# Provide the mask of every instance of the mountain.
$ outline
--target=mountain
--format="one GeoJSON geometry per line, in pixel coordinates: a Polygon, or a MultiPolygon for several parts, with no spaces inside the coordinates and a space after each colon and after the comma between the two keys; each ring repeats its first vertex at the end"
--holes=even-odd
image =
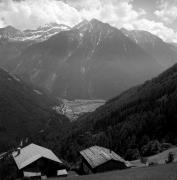
{"type": "Polygon", "coordinates": [[[13,73],[17,74],[26,80],[47,90],[54,95],[64,98],[75,99],[107,99],[112,97],[126,89],[142,82],[152,77],[162,71],[162,67],[154,58],[128,37],[124,35],[121,31],[107,24],[101,22],[95,19],[88,21],[84,21],[79,24],[68,31],[63,31],[42,42],[34,44],[24,50],[21,55],[14,60],[16,63],[13,73]]]}
{"type": "MultiPolygon", "coordinates": [[[[4,151],[15,145],[23,139],[27,138],[29,139],[37,134],[43,133],[52,127],[55,127],[55,128],[62,133],[66,124],[70,122],[66,117],[59,114],[52,108],[59,104],[54,98],[50,97],[39,89],[35,89],[31,86],[26,84],[20,79],[15,76],[10,74],[6,71],[0,68],[0,144],[1,144],[0,148],[0,152],[4,151]]],[[[56,130],[52,128],[54,130],[50,131],[53,132],[56,130]]]]}
{"type": "Polygon", "coordinates": [[[8,26],[4,28],[0,28],[0,39],[12,39],[21,34],[21,31],[16,29],[15,28],[11,26],[8,26]]]}
{"type": "Polygon", "coordinates": [[[11,26],[8,26],[4,28],[0,28],[0,39],[7,39],[10,41],[35,41],[40,42],[48,39],[52,36],[62,31],[65,31],[70,30],[70,27],[65,25],[55,23],[51,23],[40,27],[34,30],[27,30],[21,31],[11,26]]]}
{"type": "Polygon", "coordinates": [[[149,81],[147,81],[143,84],[130,89],[111,100],[109,100],[106,104],[99,108],[94,112],[81,117],[73,124],[72,131],[64,141],[66,143],[62,145],[61,154],[67,158],[69,156],[63,153],[67,151],[72,152],[74,154],[69,154],[71,159],[71,157],[77,158],[74,149],[79,150],[92,145],[95,144],[110,148],[117,152],[127,159],[137,159],[141,156],[148,156],[159,152],[163,150],[163,143],[171,143],[176,145],[177,141],[177,131],[176,133],[177,123],[176,119],[177,117],[177,63],[175,65],[161,74],[157,77],[149,81]],[[67,146],[72,142],[72,148],[67,146]]]}
{"type": "Polygon", "coordinates": [[[37,30],[26,30],[23,32],[24,34],[22,38],[20,39],[24,41],[27,40],[34,40],[38,42],[44,41],[57,34],[58,33],[62,32],[60,31],[65,31],[70,30],[70,27],[65,25],[54,23],[49,23],[51,24],[47,24],[44,26],[39,27],[37,30]]]}
{"type": "Polygon", "coordinates": [[[10,71],[14,70],[15,65],[14,64],[14,59],[19,57],[24,50],[31,45],[31,42],[17,41],[10,41],[6,39],[0,39],[0,67],[2,67],[8,69],[10,71]]]}
{"type": "Polygon", "coordinates": [[[177,62],[177,53],[176,49],[169,44],[163,41],[163,40],[156,36],[146,31],[137,30],[129,31],[125,29],[121,29],[121,30],[126,36],[130,38],[138,45],[142,48],[149,54],[151,54],[164,69],[164,70],[168,68],[177,62]]]}
{"type": "Polygon", "coordinates": [[[61,32],[62,31],[66,31],[70,29],[71,28],[65,25],[53,23],[50,23],[40,27],[35,30],[29,30],[21,31],[10,26],[4,28],[0,28],[0,66],[5,68],[7,69],[11,72],[14,70],[16,62],[14,59],[19,57],[24,50],[28,47],[35,43],[44,41],[48,39],[56,34],[61,32]]]}

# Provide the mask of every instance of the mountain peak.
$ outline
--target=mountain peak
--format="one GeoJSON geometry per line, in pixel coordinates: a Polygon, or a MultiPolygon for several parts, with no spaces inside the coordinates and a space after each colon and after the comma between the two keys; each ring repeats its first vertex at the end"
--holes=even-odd
{"type": "Polygon", "coordinates": [[[12,26],[6,26],[8,27],[0,28],[0,38],[10,39],[16,36],[17,36],[22,33],[21,31],[17,29],[12,26]]]}
{"type": "Polygon", "coordinates": [[[21,31],[17,29],[12,26],[8,25],[10,26],[8,26],[1,28],[0,27],[0,32],[19,32],[21,31]]]}
{"type": "Polygon", "coordinates": [[[105,24],[103,22],[97,19],[94,18],[90,20],[90,23],[95,24],[105,24]]]}
{"type": "Polygon", "coordinates": [[[80,23],[73,28],[74,29],[76,29],[80,31],[81,32],[87,32],[85,31],[92,32],[112,32],[113,28],[114,30],[115,28],[110,26],[109,24],[102,22],[97,19],[93,19],[89,21],[87,20],[85,20],[80,23]]]}

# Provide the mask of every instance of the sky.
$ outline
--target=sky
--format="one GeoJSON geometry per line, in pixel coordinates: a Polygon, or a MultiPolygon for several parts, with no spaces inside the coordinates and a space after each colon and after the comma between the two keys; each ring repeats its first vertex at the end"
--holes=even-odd
{"type": "Polygon", "coordinates": [[[89,20],[95,18],[101,21],[109,24],[118,28],[125,28],[131,30],[145,30],[150,32],[158,36],[164,40],[168,42],[177,42],[177,0],[0,0],[0,27],[4,27],[8,25],[14,26],[15,28],[23,30],[26,29],[34,29],[45,24],[55,22],[60,24],[64,24],[68,25],[72,27],[80,22],[85,19],[89,20]]]}

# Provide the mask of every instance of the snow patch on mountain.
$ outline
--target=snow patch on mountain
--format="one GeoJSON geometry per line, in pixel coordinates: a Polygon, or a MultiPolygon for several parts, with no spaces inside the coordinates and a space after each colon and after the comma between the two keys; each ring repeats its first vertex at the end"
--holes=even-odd
{"type": "Polygon", "coordinates": [[[1,28],[0,31],[0,39],[8,39],[10,41],[34,41],[41,42],[46,40],[53,36],[62,31],[67,31],[71,29],[70,27],[65,25],[53,23],[49,24],[47,24],[38,28],[35,30],[27,30],[21,31],[9,26],[4,28],[1,28]]]}

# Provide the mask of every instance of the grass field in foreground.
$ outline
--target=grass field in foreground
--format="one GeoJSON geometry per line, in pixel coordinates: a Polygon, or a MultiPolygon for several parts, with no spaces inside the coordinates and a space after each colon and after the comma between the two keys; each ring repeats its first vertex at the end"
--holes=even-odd
{"type": "Polygon", "coordinates": [[[177,180],[177,163],[170,163],[172,164],[154,166],[152,167],[138,168],[134,168],[126,170],[117,171],[113,171],[106,173],[92,175],[84,176],[80,176],[64,178],[54,178],[49,180],[53,180],[76,180],[177,180]]]}
{"type": "MultiPolygon", "coordinates": [[[[169,152],[170,154],[171,152],[174,156],[174,162],[177,162],[177,147],[173,147],[167,150],[152,156],[148,157],[147,156],[147,161],[148,163],[152,163],[152,162],[156,164],[165,164],[165,163],[168,159],[169,152]]],[[[141,167],[145,165],[143,164],[142,164],[140,160],[133,160],[135,161],[130,161],[132,165],[136,166],[137,167],[141,167]]]]}

